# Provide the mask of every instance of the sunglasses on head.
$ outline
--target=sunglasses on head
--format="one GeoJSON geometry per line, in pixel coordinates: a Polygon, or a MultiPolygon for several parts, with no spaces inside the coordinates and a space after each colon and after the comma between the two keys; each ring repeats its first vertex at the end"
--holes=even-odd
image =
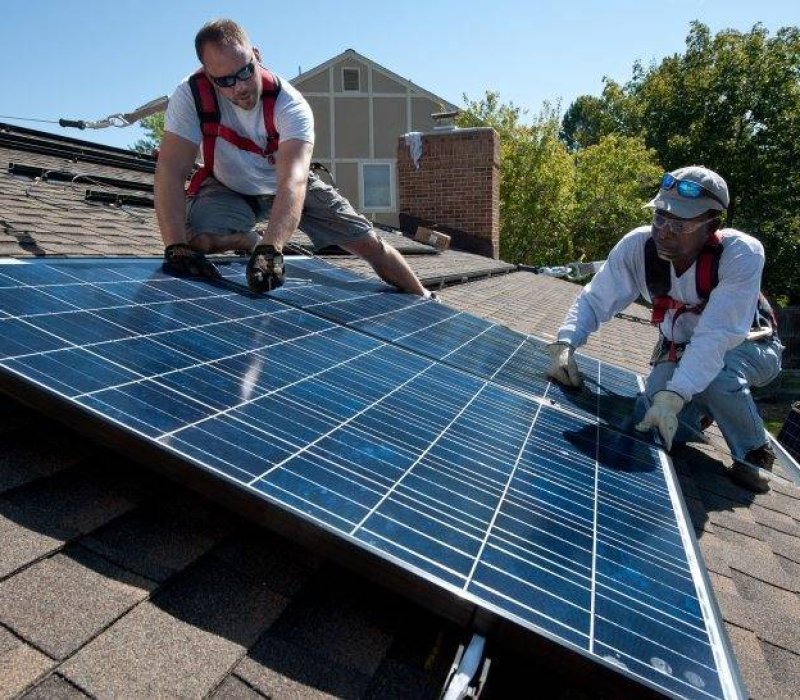
{"type": "Polygon", "coordinates": [[[218,86],[224,88],[229,88],[234,86],[237,81],[245,81],[251,78],[255,70],[255,63],[252,59],[251,61],[234,74],[218,77],[211,76],[212,81],[218,86]]]}
{"type": "Polygon", "coordinates": [[[727,208],[723,201],[717,195],[698,183],[688,180],[680,180],[676,178],[670,173],[666,173],[662,178],[661,189],[666,190],[676,187],[678,194],[684,198],[693,199],[697,199],[703,197],[708,197],[720,204],[723,208],[727,208]]]}

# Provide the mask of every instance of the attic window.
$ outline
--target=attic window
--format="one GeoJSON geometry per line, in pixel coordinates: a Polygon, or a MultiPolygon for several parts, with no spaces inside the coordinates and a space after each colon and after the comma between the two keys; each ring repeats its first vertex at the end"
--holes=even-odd
{"type": "Polygon", "coordinates": [[[346,91],[361,92],[360,83],[360,68],[342,68],[343,90],[346,91]]]}

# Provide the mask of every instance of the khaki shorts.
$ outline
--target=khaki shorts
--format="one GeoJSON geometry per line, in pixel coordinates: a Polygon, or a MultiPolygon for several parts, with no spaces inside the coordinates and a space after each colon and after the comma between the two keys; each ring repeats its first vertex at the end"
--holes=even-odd
{"type": "MultiPolygon", "coordinates": [[[[258,240],[254,225],[269,219],[274,195],[243,195],[228,188],[210,176],[203,184],[197,195],[188,199],[186,221],[190,239],[199,234],[220,235],[244,232],[253,232],[253,244],[258,240]]],[[[335,244],[358,241],[373,235],[371,222],[355,211],[348,200],[314,174],[310,174],[299,228],[308,235],[317,250],[335,244]]]]}

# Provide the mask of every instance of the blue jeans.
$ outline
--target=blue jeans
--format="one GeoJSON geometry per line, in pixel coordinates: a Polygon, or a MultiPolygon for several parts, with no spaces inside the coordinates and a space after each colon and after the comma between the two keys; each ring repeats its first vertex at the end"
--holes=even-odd
{"type": "MultiPolygon", "coordinates": [[[[751,386],[757,387],[764,386],[777,377],[781,369],[782,345],[777,337],[759,342],[745,341],[726,353],[722,370],[706,389],[694,396],[678,416],[680,423],[675,442],[685,442],[696,436],[687,426],[698,432],[701,430],[701,420],[705,415],[715,420],[734,458],[744,458],[748,451],[765,445],[767,438],[762,420],[759,415],[750,391],[751,386]]],[[[654,366],[646,381],[645,394],[651,400],[658,391],[663,390],[675,371],[677,363],[661,362],[654,366]]],[[[643,414],[644,408],[641,401],[636,414],[643,414]]]]}

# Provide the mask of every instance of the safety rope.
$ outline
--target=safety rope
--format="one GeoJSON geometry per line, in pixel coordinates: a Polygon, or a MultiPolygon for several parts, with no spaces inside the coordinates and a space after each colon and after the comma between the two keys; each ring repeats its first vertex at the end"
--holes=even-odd
{"type": "Polygon", "coordinates": [[[22,117],[6,115],[0,115],[0,119],[7,120],[32,122],[45,123],[57,124],[60,123],[56,120],[40,119],[38,118],[22,117]]]}

